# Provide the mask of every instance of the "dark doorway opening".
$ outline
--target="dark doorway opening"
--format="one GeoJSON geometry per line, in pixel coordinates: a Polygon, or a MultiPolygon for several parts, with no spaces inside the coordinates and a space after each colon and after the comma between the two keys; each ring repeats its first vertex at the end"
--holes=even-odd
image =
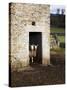
{"type": "Polygon", "coordinates": [[[29,32],[29,51],[31,51],[31,45],[35,45],[33,46],[37,45],[37,50],[36,55],[37,56],[33,57],[33,63],[31,58],[31,56],[29,61],[31,66],[31,64],[41,64],[42,62],[42,33],[40,32],[29,32]]]}

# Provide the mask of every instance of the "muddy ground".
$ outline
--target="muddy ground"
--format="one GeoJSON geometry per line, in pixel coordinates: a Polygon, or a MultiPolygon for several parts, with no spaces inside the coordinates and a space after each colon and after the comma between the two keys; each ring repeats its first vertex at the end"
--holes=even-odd
{"type": "Polygon", "coordinates": [[[26,70],[22,70],[18,72],[18,71],[11,72],[10,86],[14,87],[23,86],[31,86],[34,85],[32,86],[36,85],[34,86],[39,85],[49,85],[64,84],[65,82],[65,57],[64,59],[65,56],[61,54],[62,55],[58,54],[60,55],[57,54],[53,55],[51,53],[51,60],[50,58],[51,62],[51,65],[49,66],[44,66],[37,64],[30,66],[31,69],[26,70]]]}

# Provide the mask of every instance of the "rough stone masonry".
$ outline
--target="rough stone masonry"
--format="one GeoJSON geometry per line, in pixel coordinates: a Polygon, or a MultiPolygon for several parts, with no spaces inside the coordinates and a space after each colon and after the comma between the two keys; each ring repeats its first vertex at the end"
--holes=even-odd
{"type": "Polygon", "coordinates": [[[50,7],[49,5],[41,4],[33,4],[17,3],[10,3],[10,14],[9,12],[10,18],[9,16],[10,20],[9,18],[10,27],[9,31],[11,32],[11,36],[10,34],[11,40],[10,42],[11,46],[11,51],[10,56],[11,68],[14,69],[20,69],[26,66],[29,66],[29,32],[42,32],[42,65],[49,65],[50,63],[50,7]],[[34,27],[32,24],[32,23],[34,20],[36,24],[34,27]]]}

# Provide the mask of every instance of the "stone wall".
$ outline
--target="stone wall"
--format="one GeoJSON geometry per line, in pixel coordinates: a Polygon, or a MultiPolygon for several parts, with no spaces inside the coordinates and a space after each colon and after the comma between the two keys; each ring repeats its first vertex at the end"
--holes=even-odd
{"type": "Polygon", "coordinates": [[[42,64],[46,65],[50,64],[50,7],[49,5],[39,4],[31,4],[15,3],[11,3],[10,6],[10,16],[11,20],[10,24],[11,40],[11,56],[10,54],[11,58],[11,67],[17,69],[15,68],[19,69],[25,66],[28,66],[29,64],[29,32],[42,32],[42,52],[43,50],[42,55],[42,64]],[[32,26],[32,22],[35,21],[36,25],[34,26],[32,26]]]}

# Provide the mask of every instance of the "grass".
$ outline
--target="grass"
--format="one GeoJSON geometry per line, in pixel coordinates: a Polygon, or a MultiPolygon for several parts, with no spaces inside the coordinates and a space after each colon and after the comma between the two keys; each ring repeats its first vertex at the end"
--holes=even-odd
{"type": "Polygon", "coordinates": [[[66,29],[62,28],[51,27],[50,31],[53,33],[53,32],[56,33],[61,33],[59,32],[63,33],[66,31],[64,30],[66,29]]]}
{"type": "Polygon", "coordinates": [[[49,51],[53,52],[52,51],[58,54],[64,54],[65,53],[65,49],[63,48],[54,48],[49,51]]]}
{"type": "MultiPolygon", "coordinates": [[[[64,33],[65,31],[65,29],[63,28],[51,27],[50,31],[53,33],[64,33]]],[[[64,35],[62,36],[58,35],[57,37],[60,42],[60,43],[64,43],[65,41],[65,36],[64,35]]]]}
{"type": "Polygon", "coordinates": [[[65,36],[59,36],[57,37],[60,42],[60,43],[64,43],[65,41],[65,36]]]}

